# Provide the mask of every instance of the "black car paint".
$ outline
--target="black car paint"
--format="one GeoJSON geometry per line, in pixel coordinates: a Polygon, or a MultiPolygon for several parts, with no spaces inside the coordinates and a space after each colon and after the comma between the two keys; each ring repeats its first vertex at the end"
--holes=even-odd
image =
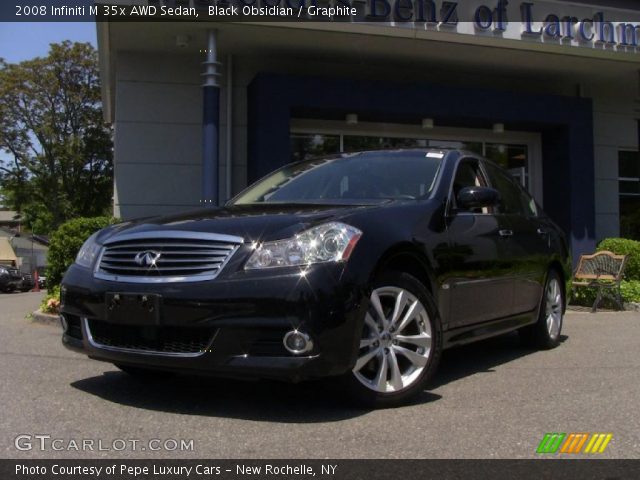
{"type": "Polygon", "coordinates": [[[31,290],[35,287],[35,283],[33,279],[33,276],[29,273],[21,275],[21,279],[17,287],[17,289],[23,292],[26,292],[31,290]]]}
{"type": "Polygon", "coordinates": [[[228,206],[113,226],[99,233],[98,243],[122,231],[186,230],[243,236],[244,243],[214,281],[162,284],[128,284],[97,279],[84,266],[72,265],[64,277],[62,313],[70,318],[106,319],[105,294],[116,292],[155,293],[162,295],[163,325],[210,327],[215,336],[211,349],[196,357],[183,358],[118,352],[95,347],[89,344],[85,327],[81,323],[82,337],[63,334],[63,344],[99,360],[149,368],[234,376],[286,378],[292,380],[345,373],[352,368],[357,358],[359,337],[372,281],[383,268],[405,268],[422,281],[435,298],[444,333],[445,348],[515,329],[537,320],[542,287],[549,268],[556,268],[566,279],[570,270],[570,258],[562,232],[546,215],[522,219],[505,215],[461,214],[451,207],[452,181],[459,160],[474,155],[458,151],[446,151],[433,189],[425,199],[374,202],[358,205],[271,204],[228,206]],[[242,269],[252,251],[251,244],[286,238],[309,227],[328,221],[342,221],[365,232],[347,262],[260,270],[242,269]],[[269,331],[271,341],[292,328],[307,332],[314,341],[314,350],[298,358],[285,352],[253,355],[252,350],[269,331]],[[513,236],[501,237],[500,230],[512,230],[513,236]]]}
{"type": "Polygon", "coordinates": [[[17,290],[17,291],[26,292],[34,288],[35,284],[32,275],[29,273],[21,273],[19,268],[0,265],[6,273],[0,273],[0,291],[6,292],[8,293],[17,290]]]}
{"type": "Polygon", "coordinates": [[[23,277],[18,268],[11,266],[0,265],[0,267],[4,267],[2,271],[7,273],[0,273],[0,291],[9,292],[19,288],[22,283],[23,277]]]}

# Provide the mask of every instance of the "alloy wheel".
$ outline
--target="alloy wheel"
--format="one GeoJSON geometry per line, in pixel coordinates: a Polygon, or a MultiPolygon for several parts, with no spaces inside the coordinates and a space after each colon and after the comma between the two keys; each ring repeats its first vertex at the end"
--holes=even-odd
{"type": "Polygon", "coordinates": [[[554,340],[558,338],[562,325],[563,310],[562,291],[559,283],[556,278],[551,278],[547,285],[546,296],[545,311],[547,330],[550,338],[554,340]]]}
{"type": "Polygon", "coordinates": [[[380,393],[393,393],[407,388],[414,384],[428,364],[432,350],[432,329],[427,311],[422,303],[411,293],[403,288],[386,286],[375,289],[370,295],[370,307],[365,317],[358,358],[353,370],[355,377],[367,388],[380,393]]]}

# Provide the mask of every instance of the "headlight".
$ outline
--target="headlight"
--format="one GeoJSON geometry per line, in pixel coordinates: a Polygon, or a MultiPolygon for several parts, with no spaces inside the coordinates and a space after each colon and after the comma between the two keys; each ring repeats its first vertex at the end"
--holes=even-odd
{"type": "Polygon", "coordinates": [[[314,227],[288,239],[263,243],[257,247],[245,265],[245,269],[256,269],[289,266],[296,266],[316,263],[344,261],[348,259],[352,251],[362,234],[360,230],[348,225],[338,222],[331,222],[314,227]]]}
{"type": "Polygon", "coordinates": [[[87,239],[81,248],[77,255],[75,262],[79,265],[87,268],[91,268],[101,248],[101,246],[95,240],[99,232],[96,232],[87,239]]]}
{"type": "Polygon", "coordinates": [[[2,267],[0,267],[0,275],[3,275],[8,273],[8,270],[6,268],[2,267]]]}

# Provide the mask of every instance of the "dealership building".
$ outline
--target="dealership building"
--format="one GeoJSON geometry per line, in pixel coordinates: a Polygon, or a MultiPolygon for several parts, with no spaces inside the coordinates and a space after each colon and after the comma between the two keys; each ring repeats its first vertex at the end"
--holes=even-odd
{"type": "Polygon", "coordinates": [[[640,207],[640,160],[638,154],[640,106],[640,7],[636,1],[498,1],[468,0],[456,2],[401,0],[400,8],[391,0],[357,3],[359,16],[343,21],[291,22],[139,22],[97,23],[105,118],[114,127],[115,151],[114,214],[123,219],[174,212],[223,202],[249,183],[287,163],[313,155],[377,148],[458,147],[480,153],[508,168],[569,235],[574,254],[592,251],[598,239],[619,235],[621,222],[640,207]]]}

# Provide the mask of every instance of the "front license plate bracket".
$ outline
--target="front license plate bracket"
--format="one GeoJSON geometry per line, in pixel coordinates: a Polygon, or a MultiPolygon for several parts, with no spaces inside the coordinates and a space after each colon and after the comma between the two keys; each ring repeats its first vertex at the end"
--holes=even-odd
{"type": "Polygon", "coordinates": [[[105,299],[107,318],[108,323],[135,325],[158,326],[161,324],[162,297],[160,295],[143,293],[139,294],[131,293],[119,293],[115,292],[105,294],[105,299]]]}

